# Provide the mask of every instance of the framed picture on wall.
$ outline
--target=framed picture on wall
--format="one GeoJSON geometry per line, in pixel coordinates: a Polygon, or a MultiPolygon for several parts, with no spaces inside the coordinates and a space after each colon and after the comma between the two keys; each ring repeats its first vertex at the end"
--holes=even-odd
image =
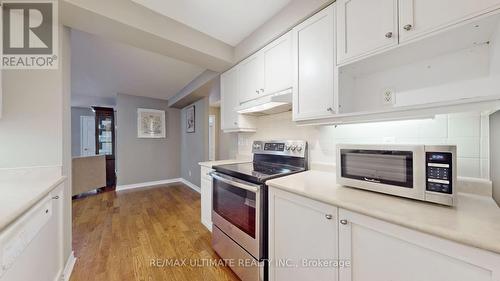
{"type": "Polygon", "coordinates": [[[195,106],[193,105],[186,109],[186,132],[189,133],[194,133],[195,131],[195,106]]]}
{"type": "Polygon", "coordinates": [[[137,111],[138,138],[166,138],[166,128],[165,111],[161,110],[150,109],[138,108],[137,111]]]}

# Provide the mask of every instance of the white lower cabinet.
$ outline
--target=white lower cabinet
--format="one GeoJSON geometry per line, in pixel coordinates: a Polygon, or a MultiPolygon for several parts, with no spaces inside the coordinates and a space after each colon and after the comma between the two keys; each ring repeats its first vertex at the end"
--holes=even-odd
{"type": "Polygon", "coordinates": [[[454,242],[336,207],[271,187],[269,191],[269,280],[274,281],[334,280],[345,281],[500,281],[500,255],[454,242]]]}
{"type": "Polygon", "coordinates": [[[0,281],[28,281],[35,280],[46,281],[60,280],[64,265],[63,252],[63,220],[63,193],[64,183],[62,183],[49,194],[42,199],[34,206],[0,233],[0,281]]]}
{"type": "Polygon", "coordinates": [[[500,257],[491,253],[432,236],[342,209],[339,209],[339,259],[344,260],[350,260],[352,266],[339,269],[339,281],[387,281],[391,280],[408,281],[500,281],[500,257]]]}
{"type": "Polygon", "coordinates": [[[337,280],[337,267],[323,264],[337,261],[337,234],[338,230],[337,219],[337,208],[274,188],[269,189],[269,254],[270,258],[269,281],[300,281],[311,280],[318,281],[337,280]]]}
{"type": "Polygon", "coordinates": [[[201,221],[204,226],[211,231],[212,229],[212,177],[208,174],[213,170],[207,167],[202,166],[201,169],[201,188],[200,186],[201,192],[201,221]]]}

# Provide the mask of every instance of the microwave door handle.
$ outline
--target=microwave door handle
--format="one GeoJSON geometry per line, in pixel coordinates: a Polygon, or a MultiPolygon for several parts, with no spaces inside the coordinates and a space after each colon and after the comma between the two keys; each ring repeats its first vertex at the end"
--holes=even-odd
{"type": "Polygon", "coordinates": [[[369,182],[376,183],[380,183],[380,181],[375,179],[372,179],[364,177],[364,180],[369,182]]]}
{"type": "Polygon", "coordinates": [[[220,181],[233,186],[247,190],[256,193],[259,191],[260,187],[261,186],[257,185],[246,183],[241,182],[243,181],[238,181],[227,178],[219,173],[215,172],[211,172],[209,175],[213,178],[220,181]]]}

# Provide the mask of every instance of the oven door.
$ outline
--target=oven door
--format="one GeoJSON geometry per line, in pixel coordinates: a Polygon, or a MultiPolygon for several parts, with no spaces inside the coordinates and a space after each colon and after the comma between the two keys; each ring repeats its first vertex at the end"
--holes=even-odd
{"type": "Polygon", "coordinates": [[[210,174],[213,178],[213,209],[212,216],[213,224],[216,226],[258,260],[262,258],[261,236],[262,224],[262,205],[263,198],[262,185],[258,185],[219,173],[215,172],[210,174]]]}

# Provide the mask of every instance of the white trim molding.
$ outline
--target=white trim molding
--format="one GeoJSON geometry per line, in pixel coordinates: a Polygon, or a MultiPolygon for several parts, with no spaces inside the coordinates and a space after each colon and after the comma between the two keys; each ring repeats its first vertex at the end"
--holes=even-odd
{"type": "Polygon", "coordinates": [[[175,179],[171,179],[156,181],[146,182],[133,184],[125,185],[118,185],[116,188],[116,192],[121,191],[139,188],[150,187],[169,184],[176,183],[181,183],[187,186],[195,191],[199,193],[201,193],[201,188],[196,185],[183,178],[173,178],[175,179]]]}
{"type": "Polygon", "coordinates": [[[123,185],[119,185],[116,187],[116,191],[120,191],[145,187],[148,187],[162,185],[182,182],[182,178],[173,178],[175,179],[170,179],[155,181],[146,182],[133,184],[123,185]]]}
{"type": "Polygon", "coordinates": [[[185,179],[181,178],[181,183],[182,183],[186,185],[195,191],[199,193],[201,193],[201,188],[198,186],[185,179]]]}
{"type": "Polygon", "coordinates": [[[74,255],[74,252],[72,251],[66,262],[64,269],[60,278],[61,281],[69,281],[74,268],[75,262],[76,264],[76,259],[74,255]]]}

